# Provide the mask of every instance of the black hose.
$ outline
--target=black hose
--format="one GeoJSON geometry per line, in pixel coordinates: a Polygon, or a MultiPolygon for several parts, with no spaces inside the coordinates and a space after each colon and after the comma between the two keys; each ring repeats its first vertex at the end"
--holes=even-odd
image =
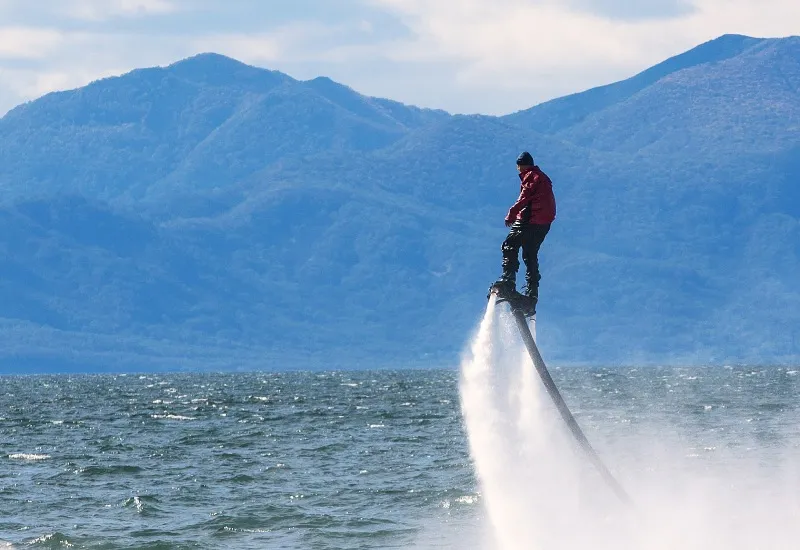
{"type": "Polygon", "coordinates": [[[604,464],[589,442],[566,404],[550,374],[542,358],[523,313],[515,307],[512,311],[523,340],[535,367],[539,374],[551,398],[582,449],[586,452],[590,460],[620,500],[627,505],[632,506],[633,502],[623,488],[604,464]]]}

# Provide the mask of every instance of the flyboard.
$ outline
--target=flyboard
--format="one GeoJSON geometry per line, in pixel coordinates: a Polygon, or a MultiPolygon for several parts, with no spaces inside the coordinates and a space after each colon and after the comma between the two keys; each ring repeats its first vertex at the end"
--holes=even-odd
{"type": "MultiPolygon", "coordinates": [[[[625,504],[631,506],[633,503],[628,494],[605,465],[590,443],[566,404],[550,374],[542,358],[528,324],[526,313],[530,314],[530,304],[526,302],[526,297],[513,290],[509,291],[493,286],[490,290],[490,294],[496,294],[498,302],[508,302],[520,333],[534,365],[550,397],[581,448],[606,482],[619,499],[625,504]]],[[[535,323],[535,313],[533,317],[535,323]]]]}

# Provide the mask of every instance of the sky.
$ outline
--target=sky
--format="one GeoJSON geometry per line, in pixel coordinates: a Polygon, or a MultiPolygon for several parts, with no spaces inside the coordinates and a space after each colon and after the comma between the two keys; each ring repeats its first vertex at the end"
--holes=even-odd
{"type": "Polygon", "coordinates": [[[99,78],[122,74],[135,68],[166,65],[198,53],[217,52],[256,66],[279,70],[301,80],[327,76],[365,94],[458,113],[507,114],[553,98],[626,78],[663,60],[723,34],[734,33],[760,37],[800,36],[800,0],[0,0],[0,116],[16,105],[52,91],[79,87],[99,78]]]}

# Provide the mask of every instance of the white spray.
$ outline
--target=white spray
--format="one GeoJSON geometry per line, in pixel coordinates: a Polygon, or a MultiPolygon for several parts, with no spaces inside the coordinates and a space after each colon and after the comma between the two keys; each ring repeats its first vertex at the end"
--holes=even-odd
{"type": "MultiPolygon", "coordinates": [[[[637,508],[634,512],[621,506],[578,450],[541,384],[509,314],[497,310],[492,296],[475,338],[462,362],[460,388],[462,411],[469,439],[470,450],[481,492],[481,500],[491,527],[485,547],[500,550],[535,549],[650,550],[673,549],[734,550],[749,548],[797,548],[800,532],[800,505],[790,492],[779,487],[790,475],[770,481],[773,491],[754,490],[752,484],[732,489],[726,476],[715,477],[684,469],[680,456],[671,456],[660,434],[643,434],[625,441],[613,465],[626,467],[627,481],[637,508]],[[632,458],[636,453],[659,462],[657,470],[632,458]]],[[[750,467],[738,473],[752,477],[750,467]]]]}
{"type": "Polygon", "coordinates": [[[549,407],[533,366],[508,315],[496,316],[493,296],[469,353],[462,365],[461,389],[462,409],[469,436],[469,442],[487,513],[500,548],[511,550],[517,549],[548,548],[548,532],[558,532],[557,526],[562,523],[568,528],[570,520],[555,503],[576,505],[578,498],[574,481],[579,472],[570,444],[549,407]],[[560,463],[554,472],[553,457],[558,457],[560,463]],[[559,447],[552,453],[552,446],[559,447]]]}

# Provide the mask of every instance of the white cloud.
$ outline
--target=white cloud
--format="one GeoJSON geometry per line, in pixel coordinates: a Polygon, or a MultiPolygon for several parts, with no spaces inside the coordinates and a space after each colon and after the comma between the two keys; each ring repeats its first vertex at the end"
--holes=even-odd
{"type": "Polygon", "coordinates": [[[273,36],[265,34],[246,35],[238,34],[220,34],[195,38],[191,41],[195,49],[199,51],[220,53],[247,63],[258,64],[269,63],[279,60],[285,51],[280,42],[273,36]]]}
{"type": "MultiPolygon", "coordinates": [[[[192,49],[199,51],[214,51],[254,65],[268,66],[273,69],[290,71],[298,69],[308,64],[314,64],[318,67],[326,66],[330,70],[335,70],[334,66],[346,63],[360,64],[365,61],[377,59],[375,54],[381,50],[375,46],[374,29],[368,22],[358,21],[348,24],[324,24],[317,22],[309,21],[283,25],[267,33],[249,34],[226,34],[199,36],[190,41],[192,49]]],[[[300,78],[318,76],[319,73],[311,75],[295,75],[300,78]]]]}
{"type": "Polygon", "coordinates": [[[61,9],[65,15],[75,19],[94,21],[103,21],[117,17],[141,17],[175,12],[178,8],[175,4],[167,0],[69,0],[61,3],[61,9]]]}
{"type": "Polygon", "coordinates": [[[60,71],[21,69],[12,69],[0,68],[0,79],[8,83],[5,89],[15,96],[24,99],[32,99],[53,91],[71,89],[81,86],[98,79],[119,73],[113,70],[104,71],[82,70],[76,66],[66,71],[60,71]]]}
{"type": "Polygon", "coordinates": [[[84,85],[90,80],[140,67],[167,64],[199,52],[213,51],[305,79],[324,74],[366,93],[456,112],[504,113],[531,106],[543,100],[625,78],[671,56],[728,32],[768,37],[800,34],[800,3],[796,0],[637,0],[635,10],[629,0],[343,0],[333,12],[328,0],[303,0],[303,5],[253,2],[227,3],[223,0],[38,0],[0,0],[0,64],[6,78],[0,79],[0,114],[15,103],[51,90],[84,85]]]}
{"type": "MultiPolygon", "coordinates": [[[[615,15],[603,15],[594,10],[582,9],[580,3],[552,0],[439,0],[432,2],[421,0],[369,0],[393,11],[415,32],[412,40],[394,45],[387,54],[390,59],[403,61],[451,63],[454,68],[454,79],[462,93],[471,93],[478,99],[478,91],[490,89],[498,93],[504,90],[530,90],[530,100],[519,108],[562,94],[609,82],[627,76],[701,43],[727,33],[738,33],[759,36],[782,36],[800,33],[800,2],[793,0],[696,0],[691,8],[664,18],[625,19],[615,15]]],[[[475,102],[475,110],[486,112],[475,102]]]]}
{"type": "Polygon", "coordinates": [[[132,19],[171,14],[182,10],[183,5],[179,3],[185,0],[21,0],[0,0],[0,20],[7,23],[12,22],[33,25],[51,24],[55,22],[65,23],[81,21],[91,23],[103,22],[115,19],[132,19]]]}
{"type": "Polygon", "coordinates": [[[145,40],[140,35],[129,33],[102,33],[49,31],[40,35],[35,31],[28,30],[11,32],[7,29],[0,29],[0,114],[21,102],[35,98],[52,91],[76,88],[101,78],[122,74],[138,67],[146,66],[165,65],[194,53],[183,36],[163,36],[145,40]],[[14,40],[5,41],[4,36],[14,40]]]}
{"type": "Polygon", "coordinates": [[[651,0],[632,2],[628,0],[566,0],[569,6],[578,10],[622,20],[636,20],[673,17],[687,14],[694,10],[690,0],[651,0]]]}
{"type": "Polygon", "coordinates": [[[270,63],[282,63],[323,57],[328,48],[335,47],[335,42],[346,42],[346,38],[341,35],[349,30],[336,25],[325,25],[314,22],[298,22],[282,26],[269,32],[252,34],[234,33],[205,35],[197,36],[191,40],[193,49],[221,53],[245,62],[257,64],[270,63]]]}
{"type": "Polygon", "coordinates": [[[56,49],[63,40],[63,33],[56,30],[48,29],[17,27],[0,28],[0,59],[9,59],[28,60],[44,58],[56,49]]]}

